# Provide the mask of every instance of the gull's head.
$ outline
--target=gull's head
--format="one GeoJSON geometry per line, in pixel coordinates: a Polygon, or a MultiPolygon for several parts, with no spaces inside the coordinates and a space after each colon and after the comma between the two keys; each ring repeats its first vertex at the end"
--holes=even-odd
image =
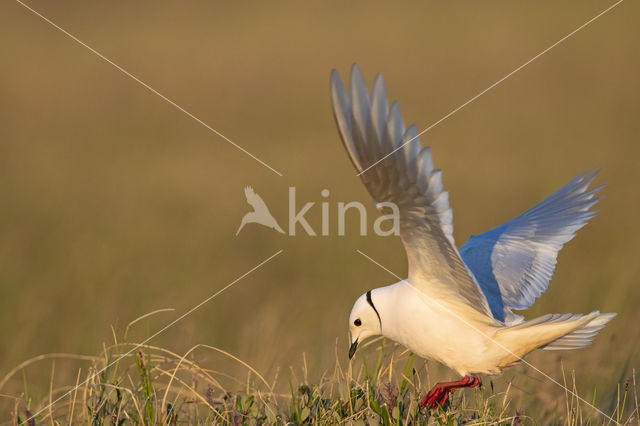
{"type": "Polygon", "coordinates": [[[381,320],[373,299],[371,290],[358,298],[353,307],[349,318],[350,336],[351,342],[349,352],[350,359],[354,356],[358,343],[369,337],[381,334],[381,320]]]}

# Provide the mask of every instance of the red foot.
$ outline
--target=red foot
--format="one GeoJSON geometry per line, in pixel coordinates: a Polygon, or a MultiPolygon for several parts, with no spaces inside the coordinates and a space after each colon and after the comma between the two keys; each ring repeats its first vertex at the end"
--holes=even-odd
{"type": "Polygon", "coordinates": [[[420,406],[423,407],[429,405],[431,409],[436,409],[438,406],[443,407],[449,396],[456,388],[472,388],[478,386],[480,382],[477,377],[464,376],[461,380],[457,381],[437,383],[420,402],[420,406]]]}

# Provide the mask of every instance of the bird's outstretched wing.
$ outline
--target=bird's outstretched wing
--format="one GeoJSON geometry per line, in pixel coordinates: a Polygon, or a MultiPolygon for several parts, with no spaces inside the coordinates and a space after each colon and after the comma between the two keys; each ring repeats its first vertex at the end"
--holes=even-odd
{"type": "Polygon", "coordinates": [[[486,298],[463,262],[454,244],[453,237],[452,214],[448,200],[448,193],[443,189],[440,170],[434,169],[429,147],[423,148],[417,136],[417,129],[414,124],[405,130],[403,119],[397,101],[389,109],[384,83],[381,75],[377,75],[370,97],[358,66],[354,64],[351,71],[350,91],[346,91],[337,72],[333,70],[331,74],[331,91],[334,116],[345,148],[352,162],[369,192],[376,202],[391,202],[398,206],[400,214],[400,234],[407,253],[409,269],[409,282],[433,298],[468,309],[469,306],[484,317],[492,318],[486,298]],[[395,153],[384,158],[396,149],[395,153]]]}
{"type": "Polygon", "coordinates": [[[520,318],[511,312],[511,309],[526,309],[545,291],[554,272],[558,252],[596,212],[589,209],[600,199],[594,196],[601,188],[588,189],[597,172],[590,174],[582,174],[571,180],[556,192],[523,214],[485,233],[472,237],[461,247],[460,252],[464,261],[474,274],[487,298],[494,317],[509,322],[516,321],[520,318]]]}

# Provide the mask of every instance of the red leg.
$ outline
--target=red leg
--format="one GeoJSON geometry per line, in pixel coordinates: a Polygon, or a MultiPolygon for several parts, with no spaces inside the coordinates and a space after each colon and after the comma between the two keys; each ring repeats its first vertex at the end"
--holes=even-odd
{"type": "Polygon", "coordinates": [[[478,386],[480,382],[477,377],[464,376],[461,380],[457,381],[437,383],[427,394],[420,403],[421,408],[422,407],[429,405],[431,409],[435,409],[439,406],[443,406],[451,393],[456,389],[461,388],[472,388],[478,386]]]}

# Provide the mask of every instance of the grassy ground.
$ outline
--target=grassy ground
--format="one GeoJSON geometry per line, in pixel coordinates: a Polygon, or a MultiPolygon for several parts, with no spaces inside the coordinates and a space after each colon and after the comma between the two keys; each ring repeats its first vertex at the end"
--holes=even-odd
{"type": "MultiPolygon", "coordinates": [[[[231,425],[338,424],[366,425],[437,424],[445,425],[506,424],[516,425],[531,424],[638,424],[640,417],[638,398],[639,388],[634,370],[631,379],[620,384],[610,402],[613,411],[601,414],[578,398],[575,371],[563,373],[563,384],[567,387],[559,410],[547,416],[519,406],[513,399],[511,381],[502,389],[496,389],[492,378],[486,377],[479,388],[455,392],[444,406],[436,409],[421,408],[419,402],[432,383],[427,365],[405,350],[379,339],[363,345],[365,355],[361,362],[342,363],[336,347],[336,365],[317,382],[310,382],[306,354],[297,368],[267,379],[246,362],[216,347],[201,344],[180,355],[156,346],[121,342],[106,346],[98,357],[84,357],[87,366],[78,370],[76,380],[63,386],[53,386],[56,366],[62,360],[83,358],[60,353],[38,357],[25,362],[0,381],[0,389],[15,376],[23,376],[23,392],[12,399],[10,414],[12,424],[24,425],[47,424],[131,424],[142,425],[165,424],[227,424],[231,425]],[[37,362],[51,365],[49,391],[41,397],[38,389],[32,390],[25,374],[37,362]],[[229,360],[241,366],[245,373],[234,377],[215,368],[216,362],[201,363],[196,360],[204,353],[213,354],[216,358],[229,360]],[[280,382],[286,382],[288,392],[279,392],[280,382]]],[[[591,403],[602,403],[601,390],[594,389],[591,403]]]]}
{"type": "MultiPolygon", "coordinates": [[[[398,239],[358,235],[356,218],[348,218],[346,237],[336,237],[336,202],[370,201],[340,145],[329,103],[329,71],[336,67],[344,76],[352,62],[359,62],[369,85],[377,71],[384,74],[390,98],[399,100],[407,122],[425,128],[606,8],[600,0],[578,2],[407,2],[401,7],[385,2],[268,2],[250,6],[219,2],[54,2],[31,0],[30,5],[283,173],[277,176],[12,1],[0,6],[0,378],[28,359],[49,353],[97,354],[142,313],[171,308],[139,322],[128,331],[127,341],[139,343],[280,249],[282,254],[148,343],[182,355],[199,342],[218,347],[248,362],[273,385],[275,394],[291,396],[289,385],[315,384],[328,393],[323,377],[346,359],[348,314],[354,300],[368,289],[393,282],[394,278],[355,252],[359,249],[402,277],[407,262],[398,239]],[[242,188],[252,184],[281,224],[286,223],[288,186],[296,186],[300,202],[316,202],[307,218],[315,229],[321,229],[321,189],[330,189],[330,237],[286,236],[253,225],[234,236],[247,207],[242,188]],[[301,373],[303,352],[306,356],[306,380],[301,373]]],[[[548,313],[603,311],[619,313],[588,349],[570,352],[533,354],[528,360],[555,380],[571,382],[574,370],[577,393],[597,406],[610,415],[639,361],[640,248],[639,92],[640,2],[627,1],[422,136],[451,196],[457,244],[524,211],[582,171],[601,168],[596,184],[606,183],[598,215],[562,250],[550,288],[525,315],[529,318],[548,313]]],[[[87,361],[64,358],[44,359],[16,372],[0,391],[0,419],[9,421],[16,396],[24,420],[26,382],[32,411],[47,404],[50,386],[56,391],[87,375],[87,361]]],[[[520,365],[493,381],[498,396],[509,390],[508,418],[521,408],[529,419],[567,419],[566,392],[532,369],[520,365]]],[[[245,382],[247,370],[236,362],[201,348],[190,356],[204,369],[215,369],[245,382]]],[[[419,368],[423,393],[429,383],[456,378],[432,362],[419,368]]],[[[502,401],[486,388],[461,393],[473,409],[476,400],[502,401]]],[[[120,382],[137,393],[139,377],[133,358],[125,359],[129,379],[120,382]]],[[[161,372],[154,370],[152,385],[162,392],[161,372]]],[[[360,387],[365,381],[357,361],[354,375],[360,387]]],[[[156,364],[152,350],[149,364],[172,372],[171,365],[156,364]]],[[[292,412],[282,395],[278,413],[292,412]]],[[[77,402],[75,414],[87,416],[86,407],[77,402]]],[[[232,381],[223,387],[237,393],[242,388],[232,381]]],[[[193,404],[173,398],[185,410],[193,404]]],[[[202,379],[198,394],[207,395],[202,379]]]]}

